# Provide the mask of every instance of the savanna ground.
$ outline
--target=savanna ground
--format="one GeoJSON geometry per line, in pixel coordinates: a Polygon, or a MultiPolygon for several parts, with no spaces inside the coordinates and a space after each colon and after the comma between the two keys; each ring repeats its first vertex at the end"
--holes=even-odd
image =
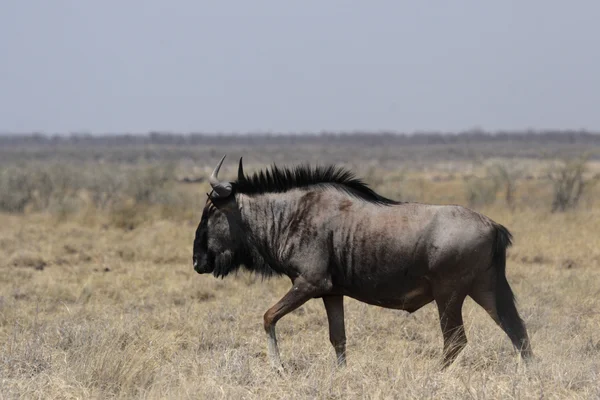
{"type": "Polygon", "coordinates": [[[135,144],[129,147],[70,143],[5,145],[0,154],[0,398],[248,398],[433,398],[437,399],[476,398],[600,398],[600,196],[598,147],[569,143],[525,144],[506,143],[406,145],[318,143],[303,143],[270,145],[218,143],[192,146],[135,144]],[[469,205],[505,225],[514,233],[514,246],[509,250],[507,273],[531,338],[536,361],[523,365],[506,336],[470,298],[463,309],[469,344],[454,365],[440,372],[442,341],[437,311],[433,303],[412,314],[371,306],[346,298],[346,325],[348,341],[348,367],[336,370],[323,303],[316,298],[281,320],[277,326],[282,358],[288,374],[282,377],[269,368],[261,315],[290,288],[287,278],[266,280],[244,273],[221,280],[196,274],[191,265],[192,242],[209,186],[203,180],[223,152],[229,155],[221,177],[234,179],[237,159],[243,154],[248,174],[273,162],[295,164],[304,161],[346,163],[380,193],[402,200],[469,205]],[[553,185],[547,174],[560,177],[560,157],[592,151],[582,178],[586,185],[575,208],[552,212],[553,185]]]}

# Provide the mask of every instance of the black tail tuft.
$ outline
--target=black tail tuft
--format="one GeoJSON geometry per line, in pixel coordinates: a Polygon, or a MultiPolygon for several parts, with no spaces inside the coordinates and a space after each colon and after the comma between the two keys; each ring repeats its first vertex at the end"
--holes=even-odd
{"type": "Polygon", "coordinates": [[[524,324],[516,308],[515,301],[515,297],[506,277],[506,249],[512,245],[512,234],[503,226],[495,223],[495,238],[492,259],[492,264],[496,272],[496,310],[502,328],[508,335],[513,343],[513,345],[521,351],[523,355],[527,357],[531,355],[531,351],[527,334],[524,324]]]}

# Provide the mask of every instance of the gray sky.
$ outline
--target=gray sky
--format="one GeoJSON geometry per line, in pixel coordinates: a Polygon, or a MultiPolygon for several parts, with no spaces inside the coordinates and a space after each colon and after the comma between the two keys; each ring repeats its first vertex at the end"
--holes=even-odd
{"type": "Polygon", "coordinates": [[[186,0],[172,1],[160,0],[0,0],[0,131],[85,132],[146,132],[150,130],[230,132],[268,131],[289,132],[366,129],[371,130],[388,129],[398,131],[433,130],[454,131],[479,126],[486,129],[555,128],[600,129],[600,0],[424,1],[260,0],[229,2],[186,0]]]}

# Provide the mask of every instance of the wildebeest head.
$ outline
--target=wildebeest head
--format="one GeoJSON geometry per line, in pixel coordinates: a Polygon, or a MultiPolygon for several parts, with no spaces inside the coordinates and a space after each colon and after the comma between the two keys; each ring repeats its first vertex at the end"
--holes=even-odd
{"type": "MultiPolygon", "coordinates": [[[[199,273],[212,273],[216,276],[224,276],[244,263],[248,263],[246,247],[242,237],[238,232],[239,228],[231,219],[236,217],[234,212],[228,212],[236,209],[236,202],[231,182],[219,182],[218,175],[219,171],[225,157],[224,155],[209,179],[213,191],[208,196],[199,225],[196,232],[193,248],[193,260],[194,270],[199,273]]],[[[242,159],[240,163],[238,174],[243,175],[242,159]]]]}

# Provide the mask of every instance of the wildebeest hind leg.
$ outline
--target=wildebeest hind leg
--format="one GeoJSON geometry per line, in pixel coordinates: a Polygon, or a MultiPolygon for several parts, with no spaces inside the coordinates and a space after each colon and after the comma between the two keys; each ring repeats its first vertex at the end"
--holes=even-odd
{"type": "Polygon", "coordinates": [[[334,348],[336,353],[337,365],[342,367],[346,365],[346,341],[345,330],[344,313],[343,296],[339,295],[335,295],[331,296],[324,296],[323,301],[325,306],[328,319],[330,341],[334,348]]]}
{"type": "Polygon", "coordinates": [[[277,321],[287,314],[300,306],[310,299],[321,295],[318,289],[300,277],[296,279],[293,286],[282,299],[269,309],[264,315],[264,328],[268,337],[268,354],[272,367],[282,373],[283,368],[277,343],[276,332],[275,328],[277,321]]]}
{"type": "Polygon", "coordinates": [[[443,369],[447,368],[455,360],[459,353],[463,350],[467,343],[467,338],[464,330],[462,314],[462,306],[466,296],[456,292],[449,294],[440,294],[434,295],[440,318],[440,323],[444,341],[444,358],[442,366],[443,369]]]}

